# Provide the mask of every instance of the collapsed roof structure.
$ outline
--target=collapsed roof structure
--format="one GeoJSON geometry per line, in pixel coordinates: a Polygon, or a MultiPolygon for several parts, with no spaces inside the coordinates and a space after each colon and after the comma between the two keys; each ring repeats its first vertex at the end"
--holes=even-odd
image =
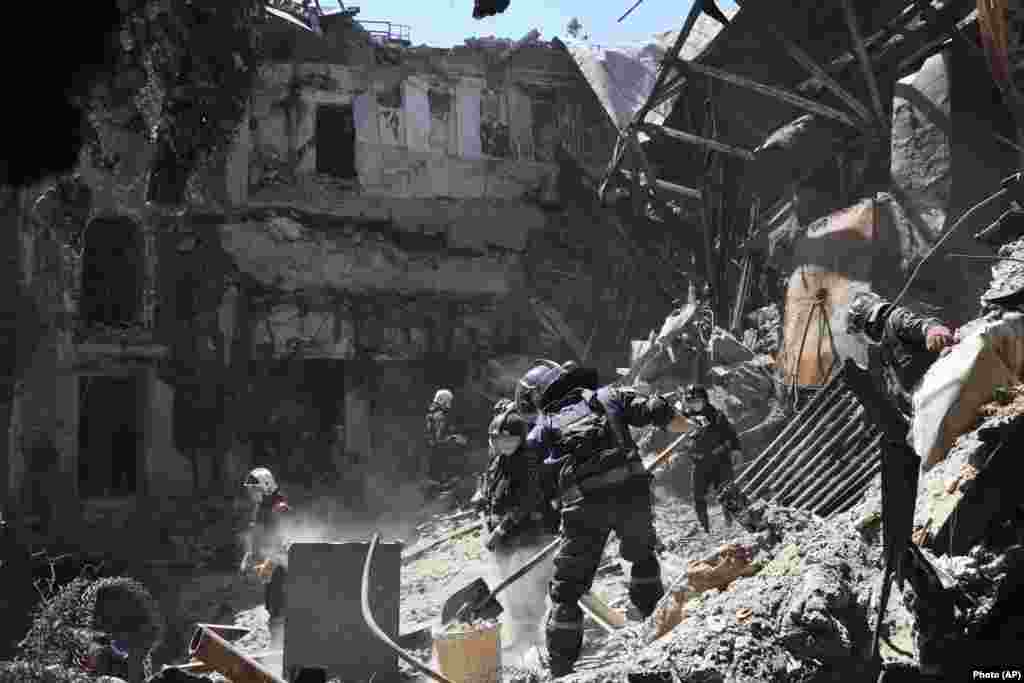
{"type": "MultiPolygon", "coordinates": [[[[956,0],[932,3],[916,1],[882,6],[854,0],[832,3],[795,2],[782,6],[747,1],[739,11],[721,12],[712,1],[696,2],[653,77],[625,76],[616,52],[570,47],[570,51],[621,134],[602,182],[602,200],[611,204],[630,197],[635,230],[648,221],[677,223],[691,263],[673,264],[704,290],[722,326],[737,331],[764,262],[767,234],[794,217],[803,225],[893,188],[890,165],[894,86],[902,78],[917,71],[927,58],[953,47],[979,56],[975,4],[956,0]],[[799,186],[826,186],[825,197],[796,199],[799,186]]],[[[824,293],[845,301],[849,281],[870,280],[866,275],[822,273],[802,284],[807,304],[798,319],[787,320],[787,329],[803,331],[805,338],[787,340],[814,355],[838,355],[826,322],[838,301],[824,301],[824,293]],[[821,326],[809,323],[820,312],[821,326]]],[[[832,236],[878,242],[874,204],[845,219],[851,226],[822,230],[832,236]]],[[[808,370],[805,360],[795,359],[784,368],[796,384],[822,385],[835,364],[822,361],[808,370]]]]}

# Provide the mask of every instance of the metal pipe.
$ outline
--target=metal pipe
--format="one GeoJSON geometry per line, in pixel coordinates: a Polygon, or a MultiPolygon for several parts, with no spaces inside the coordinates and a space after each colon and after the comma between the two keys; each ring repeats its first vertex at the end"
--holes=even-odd
{"type": "Polygon", "coordinates": [[[372,538],[364,564],[361,589],[361,605],[362,615],[367,626],[378,639],[397,654],[401,658],[421,673],[428,676],[439,683],[454,683],[448,679],[417,660],[395,643],[377,624],[371,612],[369,602],[370,570],[372,561],[376,547],[380,539],[379,531],[372,538]]]}
{"type": "Polygon", "coordinates": [[[858,480],[865,472],[878,465],[879,459],[870,455],[875,449],[871,449],[868,457],[851,463],[849,467],[839,476],[822,501],[813,506],[812,511],[816,514],[821,514],[821,512],[830,508],[850,486],[850,482],[858,480]]]}
{"type": "MultiPolygon", "coordinates": [[[[811,428],[816,417],[843,394],[844,382],[838,374],[810,401],[800,409],[790,422],[788,426],[763,450],[761,455],[752,463],[751,473],[760,472],[755,466],[770,464],[770,460],[775,458],[781,450],[785,450],[798,435],[801,430],[811,428]]],[[[750,483],[757,483],[756,479],[750,483]]]]}
{"type": "Polygon", "coordinates": [[[858,496],[863,493],[869,483],[881,470],[881,462],[875,462],[847,486],[831,505],[820,508],[820,516],[827,517],[845,510],[855,504],[858,496]]]}
{"type": "Polygon", "coordinates": [[[800,431],[808,426],[809,422],[807,418],[820,408],[822,404],[832,401],[837,391],[837,384],[829,383],[815,399],[804,406],[789,423],[772,441],[735,481],[738,486],[748,486],[755,485],[764,469],[772,464],[778,453],[794,439],[800,431]]]}
{"type": "Polygon", "coordinates": [[[846,404],[843,410],[836,411],[834,419],[821,424],[802,441],[798,448],[790,451],[788,460],[779,468],[762,485],[771,491],[771,498],[773,502],[777,500],[782,488],[787,488],[797,480],[798,475],[808,463],[814,461],[821,453],[820,446],[827,440],[843,429],[846,423],[842,419],[843,415],[850,409],[850,405],[846,404]]]}
{"type": "Polygon", "coordinates": [[[850,406],[839,414],[836,419],[819,430],[816,435],[799,453],[784,470],[780,471],[774,482],[774,488],[769,482],[769,488],[773,490],[772,501],[777,504],[795,487],[806,481],[807,468],[818,461],[825,451],[825,445],[831,442],[845,430],[852,426],[856,428],[856,423],[849,419],[850,406]]]}
{"type": "MultiPolygon", "coordinates": [[[[839,415],[846,411],[852,401],[852,397],[847,395],[842,397],[831,409],[826,412],[821,420],[827,423],[831,423],[839,415]]],[[[788,449],[788,454],[803,452],[807,445],[817,438],[817,432],[812,429],[794,448],[788,449]]],[[[767,484],[768,478],[757,487],[747,496],[758,496],[767,484]]],[[[779,469],[783,471],[790,471],[790,466],[783,461],[782,465],[779,469]]],[[[786,455],[787,451],[781,451],[780,454],[786,455]]],[[[774,477],[777,481],[778,474],[774,477]]]]}
{"type": "Polygon", "coordinates": [[[189,645],[189,655],[193,661],[202,662],[204,666],[217,671],[231,680],[246,683],[285,683],[285,681],[234,647],[226,640],[204,624],[198,625],[189,645]]]}
{"type": "Polygon", "coordinates": [[[819,474],[833,461],[840,457],[830,457],[836,452],[837,444],[859,430],[864,430],[864,425],[857,420],[855,414],[855,419],[849,420],[834,434],[821,446],[817,456],[811,459],[792,479],[789,485],[780,491],[776,498],[776,503],[788,506],[804,489],[797,488],[794,492],[794,487],[806,487],[813,488],[817,486],[820,480],[815,476],[819,474]]]}
{"type": "Polygon", "coordinates": [[[881,435],[876,435],[873,439],[850,458],[844,461],[838,471],[831,474],[827,480],[806,503],[805,508],[810,509],[819,508],[836,490],[840,485],[876,456],[876,450],[880,444],[881,435]]]}
{"type": "Polygon", "coordinates": [[[824,483],[833,481],[836,474],[852,460],[856,460],[865,450],[875,436],[870,426],[865,425],[863,429],[845,445],[844,451],[849,454],[849,457],[833,459],[823,472],[815,473],[816,480],[823,483],[816,487],[809,487],[790,504],[795,508],[802,508],[812,501],[820,496],[824,483]]]}
{"type": "Polygon", "coordinates": [[[883,106],[879,88],[859,25],[859,20],[851,0],[840,0],[844,11],[846,21],[853,44],[855,54],[868,88],[871,103],[878,118],[877,124],[881,130],[888,130],[891,123],[883,106]]]}
{"type": "Polygon", "coordinates": [[[832,402],[842,385],[840,376],[838,375],[823,388],[817,397],[802,408],[788,425],[736,479],[737,486],[744,487],[749,487],[757,484],[758,478],[766,467],[773,464],[779,452],[793,440],[801,430],[808,428],[811,423],[808,418],[826,405],[832,402]]]}

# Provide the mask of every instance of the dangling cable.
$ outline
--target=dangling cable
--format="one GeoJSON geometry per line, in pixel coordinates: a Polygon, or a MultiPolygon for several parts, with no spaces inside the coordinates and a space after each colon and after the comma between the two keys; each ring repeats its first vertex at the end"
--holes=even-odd
{"type": "Polygon", "coordinates": [[[971,216],[977,211],[996,200],[1005,196],[1011,191],[1009,187],[1004,186],[998,191],[990,195],[967,210],[961,216],[931,248],[917,265],[898,296],[893,301],[893,306],[898,305],[918,275],[922,267],[940,246],[971,216]]]}

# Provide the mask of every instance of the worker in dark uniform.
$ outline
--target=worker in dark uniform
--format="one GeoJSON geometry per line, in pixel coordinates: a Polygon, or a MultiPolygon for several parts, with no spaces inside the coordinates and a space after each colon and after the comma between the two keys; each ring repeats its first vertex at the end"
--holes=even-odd
{"type": "Polygon", "coordinates": [[[651,475],[646,471],[627,427],[668,426],[675,413],[664,397],[649,398],[629,390],[608,386],[598,389],[596,371],[542,361],[523,376],[518,385],[516,405],[526,405],[537,412],[537,422],[527,437],[526,447],[545,452],[545,463],[556,468],[561,508],[561,532],[565,540],[554,559],[555,573],[548,590],[552,605],[545,628],[548,663],[552,675],[559,678],[572,672],[583,643],[583,613],[577,601],[590,589],[610,532],[614,530],[620,540],[622,558],[632,563],[629,596],[635,607],[646,617],[652,613],[664,592],[656,549],[657,542],[653,522],[651,475]]]}
{"type": "Polygon", "coordinates": [[[481,487],[486,524],[489,536],[484,546],[492,552],[529,543],[546,533],[557,533],[559,518],[552,503],[557,494],[549,467],[543,464],[544,456],[542,451],[525,447],[526,436],[534,424],[522,417],[510,401],[502,411],[492,419],[488,434],[491,459],[481,487]]]}
{"type": "Polygon", "coordinates": [[[276,627],[283,625],[285,602],[285,585],[288,542],[284,534],[282,523],[290,508],[272,473],[267,468],[256,468],[248,474],[243,484],[252,507],[250,524],[244,538],[245,552],[239,568],[240,573],[244,575],[253,569],[265,585],[264,601],[270,620],[272,635],[276,627]]]}
{"type": "MultiPolygon", "coordinates": [[[[485,546],[490,552],[499,576],[503,580],[520,568],[527,559],[553,540],[558,533],[560,518],[556,507],[557,491],[551,467],[543,464],[544,456],[541,451],[525,447],[525,440],[533,422],[523,418],[510,401],[489,423],[488,437],[491,460],[483,476],[481,489],[483,515],[487,533],[485,546]]],[[[511,637],[505,645],[509,657],[515,659],[530,648],[543,646],[547,586],[554,572],[553,563],[547,562],[531,571],[531,576],[517,584],[517,598],[508,602],[503,619],[511,637]]]]}
{"type": "Polygon", "coordinates": [[[880,358],[887,391],[903,414],[908,417],[912,412],[911,393],[940,353],[955,342],[952,331],[938,318],[919,315],[904,307],[896,306],[872,292],[860,292],[853,297],[847,310],[847,331],[853,334],[862,334],[879,347],[880,358]]]}
{"type": "Polygon", "coordinates": [[[458,456],[467,442],[466,436],[453,432],[449,417],[453,402],[453,393],[447,389],[440,389],[436,393],[428,409],[426,420],[426,443],[428,450],[428,460],[420,470],[432,480],[441,481],[454,474],[458,464],[458,456]]]}
{"type": "MultiPolygon", "coordinates": [[[[940,353],[954,343],[954,334],[940,319],[918,315],[906,308],[895,305],[871,292],[861,292],[854,296],[847,311],[847,328],[849,332],[864,335],[879,348],[884,387],[875,387],[876,379],[866,372],[852,373],[850,377],[851,387],[884,436],[882,443],[882,489],[884,573],[881,589],[881,604],[887,604],[892,580],[908,581],[913,589],[903,596],[912,595],[927,584],[928,562],[920,553],[914,551],[911,538],[919,477],[920,459],[907,440],[912,409],[911,393],[940,353]]],[[[881,624],[884,613],[883,609],[876,617],[872,653],[878,659],[881,624]]],[[[921,644],[919,632],[919,657],[923,669],[935,655],[921,644]]],[[[883,670],[880,681],[888,678],[883,670]]]]}
{"type": "MultiPolygon", "coordinates": [[[[695,426],[690,454],[693,464],[691,484],[695,512],[706,533],[710,532],[710,526],[706,498],[709,488],[713,486],[718,491],[734,479],[734,463],[742,454],[740,441],[734,428],[724,413],[710,403],[708,390],[703,385],[689,385],[684,394],[684,414],[695,426]]],[[[728,509],[723,506],[723,515],[727,526],[731,526],[732,516],[728,509]]]]}

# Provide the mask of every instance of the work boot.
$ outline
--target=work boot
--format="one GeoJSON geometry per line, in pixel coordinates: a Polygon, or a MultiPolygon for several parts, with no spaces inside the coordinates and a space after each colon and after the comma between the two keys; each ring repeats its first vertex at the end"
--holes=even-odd
{"type": "Polygon", "coordinates": [[[696,510],[697,517],[705,532],[706,533],[710,533],[710,525],[709,521],[708,514],[706,507],[698,507],[696,510]]]}

